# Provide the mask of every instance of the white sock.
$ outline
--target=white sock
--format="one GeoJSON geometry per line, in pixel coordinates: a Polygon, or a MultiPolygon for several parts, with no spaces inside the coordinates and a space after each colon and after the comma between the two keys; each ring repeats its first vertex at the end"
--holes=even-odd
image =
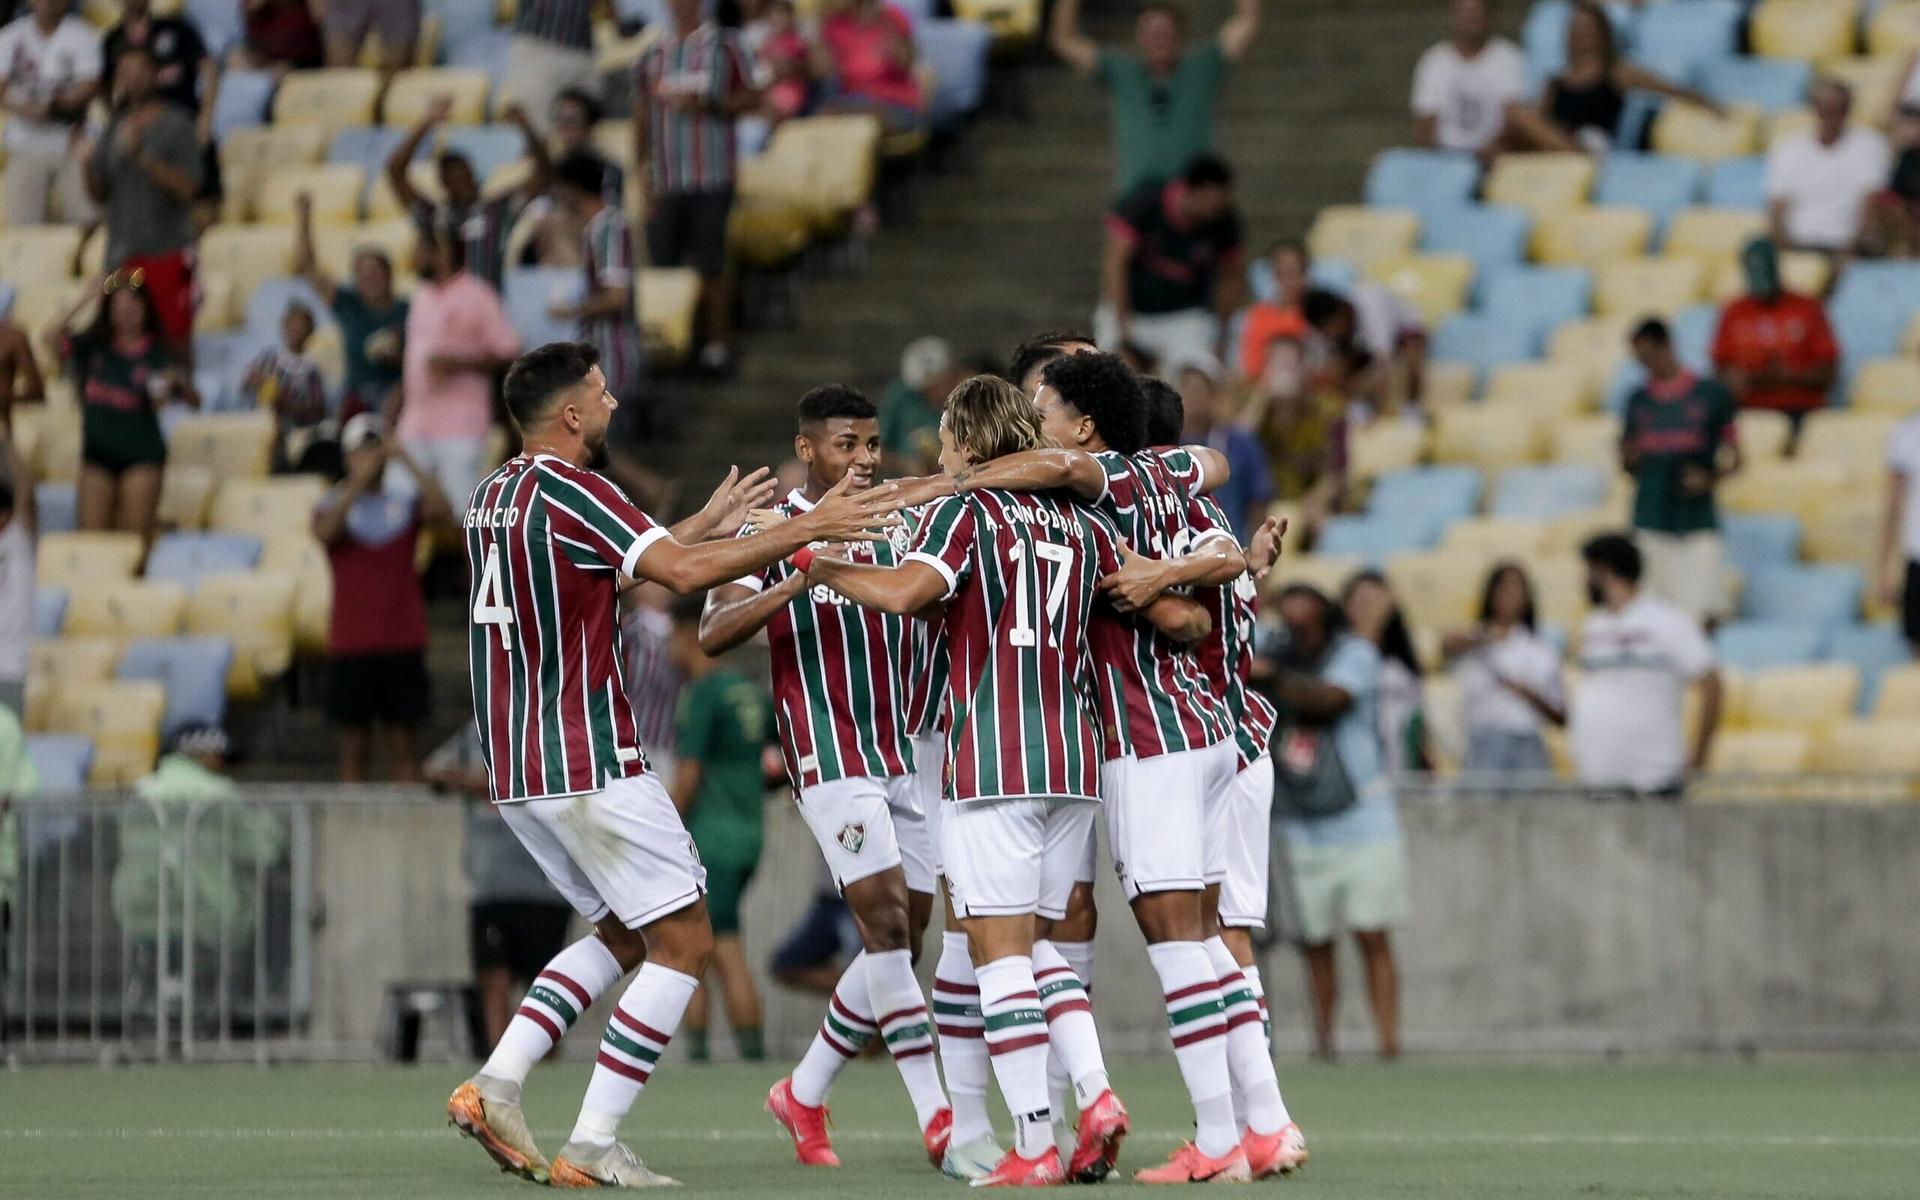
{"type": "MultiPolygon", "coordinates": [[[[1090,941],[1068,941],[1049,938],[1049,943],[1073,971],[1084,991],[1090,995],[1092,984],[1093,945],[1090,941]]],[[[1064,1126],[1068,1116],[1066,1101],[1076,1093],[1066,1068],[1060,1063],[1058,1055],[1050,1050],[1049,1059],[1049,1080],[1050,1096],[1054,1099],[1055,1122],[1064,1126]]]]}
{"type": "Polygon", "coordinates": [[[934,1052],[933,1033],[925,999],[915,974],[909,949],[867,954],[867,983],[872,1010],[879,1015],[875,1022],[908,1090],[920,1127],[923,1131],[940,1111],[948,1107],[934,1052]]]}
{"type": "Polygon", "coordinates": [[[1055,1147],[1046,1087],[1045,1059],[1048,1035],[1029,956],[1011,956],[976,966],[986,1030],[985,1036],[995,1077],[1014,1118],[1016,1152],[1029,1159],[1055,1147]]]}
{"type": "Polygon", "coordinates": [[[1196,1112],[1196,1144],[1202,1153],[1213,1159],[1229,1153],[1238,1140],[1232,1109],[1230,1073],[1226,1049],[1226,1018],[1217,980],[1203,944],[1191,941],[1150,944],[1147,951],[1162,988],[1177,1063],[1196,1112]]]}
{"type": "Polygon", "coordinates": [[[989,1068],[979,990],[965,932],[948,931],[942,934],[942,949],[933,984],[932,1010],[939,1039],[939,1055],[945,1074],[953,1114],[952,1143],[958,1147],[993,1134],[986,1098],[989,1068]]]}
{"type": "Polygon", "coordinates": [[[516,1085],[523,1083],[534,1064],[545,1056],[599,996],[625,973],[600,937],[589,935],[561,950],[540,973],[480,1073],[516,1085]]]}
{"type": "Polygon", "coordinates": [[[1258,1135],[1274,1135],[1286,1124],[1275,1072],[1261,1023],[1257,998],[1245,981],[1243,972],[1222,939],[1216,935],[1203,943],[1218,980],[1227,1019],[1227,1050],[1232,1086],[1247,1128],[1258,1135]]]}
{"type": "Polygon", "coordinates": [[[812,1108],[823,1104],[838,1073],[848,1062],[859,1054],[876,1031],[867,982],[867,954],[863,951],[849,963],[830,997],[828,1008],[820,1029],[791,1076],[794,1098],[802,1104],[812,1108]]]}
{"type": "MultiPolygon", "coordinates": [[[[1266,1040],[1268,1059],[1272,1061],[1271,1026],[1264,989],[1258,966],[1251,964],[1239,968],[1249,987],[1254,993],[1260,1014],[1262,1034],[1266,1040]]],[[[1282,1094],[1279,1099],[1279,1118],[1282,1123],[1282,1128],[1292,1120],[1282,1094]]]]}
{"type": "Polygon", "coordinates": [[[1089,941],[1067,941],[1049,938],[1049,943],[1073,970],[1085,991],[1090,995],[1093,985],[1092,967],[1093,963],[1093,943],[1089,941]]]}
{"type": "Polygon", "coordinates": [[[1043,939],[1034,943],[1032,959],[1036,981],[1046,1018],[1053,1056],[1059,1060],[1072,1087],[1077,1107],[1084,1110],[1110,1087],[1095,1024],[1085,990],[1072,969],[1051,943],[1043,939]]]}
{"type": "Polygon", "coordinates": [[[626,990],[607,1025],[577,1123],[570,1140],[606,1145],[614,1140],[618,1125],[637,1098],[677,1029],[698,982],[693,976],[647,961],[626,990]]]}

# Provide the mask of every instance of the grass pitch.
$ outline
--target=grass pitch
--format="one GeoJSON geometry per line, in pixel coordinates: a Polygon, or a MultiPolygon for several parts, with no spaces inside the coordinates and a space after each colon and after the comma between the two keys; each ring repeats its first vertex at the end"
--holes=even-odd
{"type": "MultiPolygon", "coordinates": [[[[1513,1065],[1281,1065],[1282,1085],[1311,1142],[1313,1163],[1294,1179],[1263,1184],[1302,1200],[1397,1198],[1826,1198],[1862,1200],[1920,1196],[1920,1076],[1912,1062],[1513,1065]]],[[[169,1067],[116,1069],[42,1068],[0,1073],[0,1195],[24,1200],[381,1197],[427,1200],[532,1194],[532,1186],[500,1174],[478,1148],[445,1127],[442,1105],[464,1074],[459,1068],[169,1067]]],[[[899,1082],[886,1062],[854,1063],[833,1096],[841,1171],[800,1169],[759,1103],[780,1065],[694,1067],[671,1059],[643,1096],[624,1133],[650,1164],[685,1181],[683,1196],[868,1197],[959,1196],[959,1186],[936,1176],[923,1162],[899,1082]]],[[[1122,1171],[1160,1159],[1184,1133],[1186,1099],[1170,1060],[1121,1063],[1114,1080],[1135,1117],[1122,1171]]],[[[584,1063],[539,1068],[527,1090],[528,1117],[550,1153],[563,1141],[588,1072],[584,1063]]]]}

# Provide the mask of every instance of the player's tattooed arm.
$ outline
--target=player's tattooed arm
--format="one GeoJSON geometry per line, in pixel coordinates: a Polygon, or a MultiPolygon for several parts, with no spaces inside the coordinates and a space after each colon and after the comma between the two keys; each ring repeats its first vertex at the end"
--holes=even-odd
{"type": "Polygon", "coordinates": [[[699,635],[702,649],[708,656],[716,656],[742,644],[759,632],[773,617],[806,589],[808,582],[805,576],[796,572],[774,586],[757,592],[737,584],[724,585],[710,591],[700,624],[699,635]]]}
{"type": "Polygon", "coordinates": [[[736,465],[727,474],[702,508],[670,528],[670,533],[681,543],[693,543],[721,537],[732,537],[746,522],[750,513],[771,499],[778,486],[769,469],[762,467],[743,477],[736,465]]]}
{"type": "Polygon", "coordinates": [[[1209,537],[1190,553],[1163,559],[1157,559],[1135,554],[1124,546],[1120,547],[1121,569],[1103,578],[1099,585],[1116,608],[1123,612],[1143,610],[1173,588],[1183,586],[1215,586],[1230,582],[1248,569],[1247,559],[1229,537],[1209,537]]]}
{"type": "Polygon", "coordinates": [[[923,562],[911,561],[892,567],[853,563],[822,554],[815,557],[809,567],[807,578],[824,584],[854,603],[880,611],[905,616],[918,615],[947,595],[949,586],[945,578],[934,568],[923,562]]]}
{"type": "Polygon", "coordinates": [[[1189,598],[1174,596],[1162,596],[1143,609],[1140,616],[1166,636],[1184,644],[1199,641],[1212,631],[1212,618],[1205,607],[1189,598]]]}
{"type": "Polygon", "coordinates": [[[1105,496],[1108,488],[1106,471],[1098,459],[1082,451],[1062,447],[1015,452],[970,469],[954,477],[955,490],[962,492],[989,489],[1028,492],[1068,489],[1085,502],[1095,502],[1105,496]]]}

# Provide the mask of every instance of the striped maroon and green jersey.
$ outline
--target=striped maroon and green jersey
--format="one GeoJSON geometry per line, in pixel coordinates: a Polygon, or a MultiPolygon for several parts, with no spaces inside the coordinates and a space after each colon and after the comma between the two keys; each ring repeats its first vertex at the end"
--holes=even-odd
{"type": "Polygon", "coordinates": [[[737,167],[736,117],[719,111],[728,101],[752,90],[751,59],[738,31],[708,22],[680,38],[670,32],[647,47],[634,66],[634,86],[642,96],[654,98],[648,109],[653,188],[660,194],[719,192],[734,187],[737,167]],[[697,90],[706,107],[674,107],[662,92],[662,87],[697,90]]]}
{"type": "Polygon", "coordinates": [[[1060,495],[981,490],[934,501],[920,526],[907,560],[930,564],[946,581],[944,624],[948,651],[947,709],[949,718],[946,798],[958,802],[1012,798],[1097,798],[1101,740],[1091,694],[1092,659],[1088,635],[1102,577],[1119,568],[1119,534],[1105,516],[1060,495]]]}
{"type": "MultiPolygon", "coordinates": [[[[777,728],[791,781],[796,790],[843,778],[899,776],[911,773],[913,763],[905,708],[914,665],[911,619],[862,608],[821,583],[815,584],[774,615],[767,624],[777,728]]],[[[848,559],[881,566],[896,566],[906,541],[903,534],[898,541],[850,545],[848,559]]],[[[794,571],[784,559],[736,583],[755,592],[778,585],[794,571]]],[[[775,508],[789,516],[812,508],[798,488],[775,508]]]]}
{"type": "Polygon", "coordinates": [[[611,780],[647,771],[623,677],[617,605],[617,581],[632,576],[642,553],[668,532],[632,504],[608,479],[549,455],[521,455],[484,477],[470,496],[463,524],[470,571],[470,673],[476,724],[496,803],[596,792],[611,780]]]}
{"type": "MultiPolygon", "coordinates": [[[[1223,700],[1232,724],[1240,770],[1268,751],[1277,713],[1267,698],[1247,685],[1253,657],[1258,588],[1249,571],[1225,585],[1193,589],[1193,598],[1207,607],[1214,627],[1194,648],[1209,684],[1223,700]]],[[[1197,541],[1221,530],[1231,537],[1231,525],[1223,510],[1210,497],[1196,497],[1191,504],[1188,519],[1197,541]]]]}
{"type": "MultiPolygon", "coordinates": [[[[913,642],[913,662],[905,709],[906,726],[910,735],[917,737],[944,732],[947,727],[945,708],[948,658],[943,616],[935,616],[925,621],[915,621],[911,627],[913,642]]],[[[923,506],[902,513],[907,520],[910,540],[924,522],[928,509],[923,506]]]]}
{"type": "MultiPolygon", "coordinates": [[[[1103,610],[1092,625],[1093,655],[1098,667],[1098,693],[1108,759],[1130,753],[1143,758],[1214,745],[1229,736],[1231,728],[1224,704],[1209,685],[1193,653],[1138,618],[1103,610]]],[[[1203,476],[1199,463],[1183,448],[1164,448],[1127,455],[1109,450],[1094,455],[1106,472],[1106,492],[1096,505],[1113,520],[1129,550],[1158,559],[1180,554],[1196,543],[1186,515],[1203,476]]]]}

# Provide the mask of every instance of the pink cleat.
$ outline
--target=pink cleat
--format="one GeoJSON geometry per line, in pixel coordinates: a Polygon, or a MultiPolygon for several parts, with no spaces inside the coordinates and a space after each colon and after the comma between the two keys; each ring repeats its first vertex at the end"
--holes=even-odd
{"type": "Polygon", "coordinates": [[[1065,1182],[1057,1149],[1050,1147],[1035,1158],[1023,1158],[1015,1151],[1009,1150],[992,1172],[971,1182],[970,1187],[981,1188],[1057,1186],[1065,1182]]]}
{"type": "Polygon", "coordinates": [[[833,1150],[827,1131],[830,1115],[825,1106],[806,1106],[793,1097],[791,1076],[775,1084],[768,1093],[765,1108],[790,1135],[794,1142],[797,1161],[804,1165],[822,1167],[839,1167],[842,1163],[833,1150]]]}
{"type": "Polygon", "coordinates": [[[1243,1139],[1242,1144],[1253,1178],[1257,1180],[1279,1175],[1284,1176],[1305,1165],[1309,1156],[1303,1133],[1296,1124],[1290,1123],[1272,1135],[1261,1135],[1249,1131],[1243,1139]]]}
{"type": "Polygon", "coordinates": [[[924,1145],[931,1163],[937,1170],[941,1167],[951,1140],[953,1117],[951,1108],[941,1108],[922,1132],[924,1145]]]}
{"type": "Polygon", "coordinates": [[[1201,1153],[1193,1143],[1185,1143],[1161,1166],[1140,1171],[1134,1177],[1136,1182],[1147,1184],[1230,1183],[1251,1182],[1252,1176],[1245,1151],[1238,1144],[1227,1154],[1217,1158],[1210,1158],[1201,1153]]]}
{"type": "Polygon", "coordinates": [[[1091,1184],[1102,1182],[1111,1172],[1117,1161],[1121,1143],[1131,1128],[1127,1111],[1112,1091],[1108,1088],[1080,1116],[1077,1144],[1070,1160],[1067,1176],[1073,1182],[1091,1184]]]}

